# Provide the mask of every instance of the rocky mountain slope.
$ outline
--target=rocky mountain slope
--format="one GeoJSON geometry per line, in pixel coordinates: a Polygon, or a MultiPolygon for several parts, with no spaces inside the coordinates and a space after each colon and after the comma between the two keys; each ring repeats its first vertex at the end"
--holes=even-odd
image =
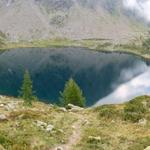
{"type": "Polygon", "coordinates": [[[123,0],[62,0],[0,0],[0,31],[6,34],[9,40],[14,41],[26,40],[39,39],[60,38],[75,39],[108,39],[112,40],[116,42],[127,41],[133,38],[142,34],[146,31],[145,25],[137,19],[134,15],[124,8],[123,4],[123,0]]]}
{"type": "Polygon", "coordinates": [[[22,100],[10,97],[0,96],[0,150],[44,150],[101,150],[111,150],[115,149],[124,150],[148,150],[150,143],[150,101],[150,97],[146,96],[139,97],[125,104],[119,105],[109,105],[101,106],[94,108],[81,108],[73,105],[69,105],[69,109],[39,102],[34,102],[32,107],[28,107],[24,106],[22,100]]]}

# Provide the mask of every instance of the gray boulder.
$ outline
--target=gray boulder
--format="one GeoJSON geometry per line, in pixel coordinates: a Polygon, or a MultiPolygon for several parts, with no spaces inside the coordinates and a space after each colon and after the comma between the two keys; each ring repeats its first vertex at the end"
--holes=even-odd
{"type": "Polygon", "coordinates": [[[54,128],[54,126],[50,124],[48,124],[42,121],[37,120],[36,122],[36,126],[42,128],[40,129],[44,130],[48,132],[51,132],[54,128]]]}
{"type": "Polygon", "coordinates": [[[61,147],[57,147],[59,148],[56,148],[56,150],[65,150],[61,147]]]}
{"type": "Polygon", "coordinates": [[[143,150],[150,150],[150,146],[148,146],[148,147],[143,150]]]}
{"type": "Polygon", "coordinates": [[[47,132],[51,132],[54,128],[54,126],[50,124],[46,127],[46,130],[47,132]]]}
{"type": "Polygon", "coordinates": [[[147,124],[147,120],[144,118],[142,119],[140,119],[138,123],[140,125],[145,126],[147,124]]]}
{"type": "Polygon", "coordinates": [[[61,107],[60,106],[59,111],[66,112],[67,112],[67,109],[63,107],[61,107]]]}
{"type": "Polygon", "coordinates": [[[2,102],[0,105],[0,107],[4,107],[5,106],[2,102]]]}
{"type": "Polygon", "coordinates": [[[0,121],[2,121],[7,120],[7,116],[4,114],[0,114],[0,121]]]}
{"type": "Polygon", "coordinates": [[[77,112],[82,110],[84,109],[78,106],[76,106],[72,104],[68,104],[67,107],[69,110],[69,111],[73,112],[77,112]]]}
{"type": "Polygon", "coordinates": [[[97,136],[99,137],[90,136],[87,138],[91,141],[95,141],[100,142],[101,141],[101,137],[97,136]]]}
{"type": "Polygon", "coordinates": [[[16,109],[17,105],[17,103],[13,102],[7,104],[3,107],[8,111],[12,111],[16,109]]]}
{"type": "Polygon", "coordinates": [[[47,123],[37,120],[36,122],[36,126],[42,128],[42,129],[46,128],[47,124],[47,123]]]}

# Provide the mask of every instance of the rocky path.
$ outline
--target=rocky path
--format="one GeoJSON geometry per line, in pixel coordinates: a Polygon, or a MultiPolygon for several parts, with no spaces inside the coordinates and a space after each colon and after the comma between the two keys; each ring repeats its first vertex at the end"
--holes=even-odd
{"type": "Polygon", "coordinates": [[[83,123],[84,125],[85,120],[83,116],[84,115],[79,115],[78,113],[78,120],[73,124],[72,129],[73,127],[73,132],[69,139],[67,143],[59,146],[53,149],[54,150],[72,150],[73,146],[75,145],[80,141],[81,137],[81,130],[83,123]]]}

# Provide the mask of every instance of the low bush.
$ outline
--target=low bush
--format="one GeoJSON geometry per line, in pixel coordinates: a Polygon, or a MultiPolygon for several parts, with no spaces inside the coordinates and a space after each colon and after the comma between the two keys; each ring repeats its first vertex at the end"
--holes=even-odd
{"type": "Polygon", "coordinates": [[[142,150],[149,146],[150,142],[150,137],[143,137],[141,138],[137,138],[137,139],[133,141],[133,144],[127,149],[130,150],[142,150]]]}
{"type": "Polygon", "coordinates": [[[133,122],[136,122],[143,118],[146,112],[146,109],[142,103],[140,98],[135,98],[137,99],[134,99],[131,101],[127,103],[126,104],[124,108],[124,118],[125,120],[129,120],[133,122]]]}
{"type": "Polygon", "coordinates": [[[11,141],[7,138],[8,137],[2,134],[4,133],[0,133],[0,146],[1,144],[4,148],[8,148],[9,146],[10,144],[11,146],[11,141]]]}
{"type": "Polygon", "coordinates": [[[117,110],[115,106],[111,105],[105,105],[95,108],[94,112],[95,111],[99,113],[99,117],[104,117],[108,119],[110,118],[114,118],[113,119],[119,116],[120,116],[120,112],[118,111],[117,110]]]}

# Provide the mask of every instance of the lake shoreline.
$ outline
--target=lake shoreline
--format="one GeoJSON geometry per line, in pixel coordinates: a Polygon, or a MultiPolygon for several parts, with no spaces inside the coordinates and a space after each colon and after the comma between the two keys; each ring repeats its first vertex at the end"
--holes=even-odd
{"type": "Polygon", "coordinates": [[[7,43],[2,47],[0,47],[0,51],[4,51],[13,49],[30,48],[66,48],[70,47],[77,48],[84,48],[88,49],[92,51],[102,52],[111,53],[132,54],[131,55],[139,56],[145,60],[150,60],[150,55],[145,51],[147,50],[141,50],[143,49],[142,47],[132,48],[125,48],[125,46],[130,46],[128,45],[122,45],[118,44],[116,45],[108,41],[104,40],[68,40],[44,40],[42,41],[37,41],[21,43],[22,42],[11,43],[7,43]]]}

